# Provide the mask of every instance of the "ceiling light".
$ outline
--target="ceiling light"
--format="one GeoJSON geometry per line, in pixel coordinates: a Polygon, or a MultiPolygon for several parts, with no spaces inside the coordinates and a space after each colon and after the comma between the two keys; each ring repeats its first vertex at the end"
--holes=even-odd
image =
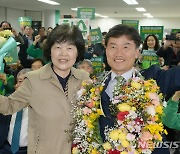
{"type": "Polygon", "coordinates": [[[149,18],[153,18],[153,16],[149,13],[144,13],[143,15],[149,18]]]}
{"type": "Polygon", "coordinates": [[[145,12],[146,11],[145,8],[136,8],[137,11],[141,12],[145,12]]]}
{"type": "Polygon", "coordinates": [[[76,11],[79,9],[77,8],[71,8],[71,10],[76,11]]]}
{"type": "Polygon", "coordinates": [[[36,0],[42,2],[53,5],[59,5],[61,4],[54,1],[50,0],[36,0]]]}
{"type": "Polygon", "coordinates": [[[139,3],[135,0],[122,0],[129,5],[137,5],[139,3]]]}

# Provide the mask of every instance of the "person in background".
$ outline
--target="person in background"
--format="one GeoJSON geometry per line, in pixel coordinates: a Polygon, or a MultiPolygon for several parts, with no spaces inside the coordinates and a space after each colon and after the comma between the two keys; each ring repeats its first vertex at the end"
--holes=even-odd
{"type": "MultiPolygon", "coordinates": [[[[164,115],[162,116],[162,120],[163,124],[167,126],[169,128],[177,130],[179,132],[176,132],[177,137],[177,141],[178,140],[180,128],[180,113],[178,112],[179,108],[180,95],[180,91],[177,91],[169,100],[167,103],[167,105],[164,109],[164,115]]],[[[180,152],[180,145],[175,151],[173,154],[179,154],[180,152]]]]}
{"type": "Polygon", "coordinates": [[[87,72],[91,75],[93,73],[93,69],[92,62],[90,60],[86,59],[85,59],[81,62],[80,62],[77,68],[83,70],[87,72]]]}
{"type": "MultiPolygon", "coordinates": [[[[157,51],[160,47],[158,38],[153,34],[151,34],[147,36],[144,41],[142,49],[142,55],[140,57],[140,62],[142,63],[141,66],[142,69],[146,69],[150,67],[151,65],[158,64],[160,65],[160,60],[156,53],[157,51]],[[149,54],[150,52],[150,56],[149,54]]],[[[161,65],[162,63],[162,58],[161,60],[161,65]]]]}
{"type": "MultiPolygon", "coordinates": [[[[28,108],[24,108],[26,109],[23,109],[22,122],[20,133],[19,147],[18,150],[13,153],[12,149],[11,148],[12,143],[13,133],[15,122],[16,117],[17,113],[15,113],[11,116],[12,115],[3,116],[5,115],[0,114],[0,154],[23,154],[27,154],[27,146],[28,138],[27,140],[28,133],[27,135],[28,121],[28,108]]],[[[22,69],[17,75],[16,79],[17,83],[16,82],[15,86],[16,91],[22,84],[25,78],[25,73],[26,73],[32,70],[30,69],[22,69]]]]}
{"type": "Polygon", "coordinates": [[[15,80],[14,76],[12,75],[7,66],[5,60],[3,61],[4,63],[4,72],[2,73],[0,73],[0,95],[3,95],[7,96],[14,92],[14,88],[15,80]]]}
{"type": "Polygon", "coordinates": [[[47,36],[46,35],[41,37],[40,35],[36,35],[35,38],[34,42],[28,47],[27,52],[28,55],[34,58],[40,58],[45,60],[43,55],[43,51],[44,45],[45,44],[47,40],[47,36]],[[38,48],[36,46],[39,41],[40,45],[38,48]]]}
{"type": "Polygon", "coordinates": [[[18,54],[19,59],[21,63],[24,68],[30,68],[31,66],[32,61],[33,57],[32,57],[27,54],[27,50],[29,46],[33,43],[33,35],[34,29],[33,31],[32,27],[28,26],[23,27],[25,28],[24,31],[24,35],[22,37],[24,41],[24,44],[20,46],[20,50],[18,54]]]}
{"type": "Polygon", "coordinates": [[[47,34],[48,36],[53,29],[52,27],[48,27],[47,32],[47,34]]]}
{"type": "Polygon", "coordinates": [[[34,59],[33,60],[31,66],[32,71],[33,70],[36,70],[44,66],[45,64],[45,63],[42,59],[38,58],[34,59]]]}
{"type": "Polygon", "coordinates": [[[21,87],[16,90],[13,94],[8,97],[0,96],[0,113],[7,115],[8,114],[12,114],[26,107],[30,107],[28,109],[29,118],[28,121],[29,125],[28,132],[28,154],[47,154],[51,153],[56,154],[71,154],[71,144],[69,141],[69,135],[65,131],[71,128],[70,124],[73,118],[71,113],[72,107],[76,100],[76,93],[80,88],[83,80],[89,79],[89,74],[81,70],[74,68],[73,65],[77,62],[83,60],[85,45],[83,37],[81,31],[75,26],[70,26],[66,24],[62,24],[53,29],[49,35],[45,47],[44,54],[47,60],[48,61],[52,61],[36,71],[28,72],[23,83],[21,87]]]}
{"type": "Polygon", "coordinates": [[[178,108],[180,96],[180,91],[177,91],[172,97],[167,103],[167,105],[164,109],[164,115],[162,116],[162,120],[164,124],[168,127],[173,129],[180,130],[180,113],[176,113],[178,112],[178,108]]]}
{"type": "Polygon", "coordinates": [[[22,46],[24,43],[24,41],[20,34],[16,32],[17,31],[13,28],[12,28],[10,23],[6,21],[2,21],[0,25],[0,29],[1,28],[4,30],[10,30],[13,34],[16,41],[17,42],[19,42],[22,46]]]}
{"type": "Polygon", "coordinates": [[[164,64],[167,68],[168,70],[171,67],[175,66],[180,62],[179,58],[180,60],[180,37],[177,36],[180,35],[180,33],[177,33],[176,35],[176,39],[175,40],[170,36],[172,36],[175,34],[167,35],[165,42],[164,40],[164,45],[157,51],[157,55],[164,58],[164,64]]]}

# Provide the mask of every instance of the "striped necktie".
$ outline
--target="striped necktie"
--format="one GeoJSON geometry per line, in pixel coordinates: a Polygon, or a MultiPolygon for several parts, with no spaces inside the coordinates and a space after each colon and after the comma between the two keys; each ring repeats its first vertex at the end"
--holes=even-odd
{"type": "Polygon", "coordinates": [[[13,153],[14,154],[18,151],[19,147],[20,135],[21,130],[22,118],[23,110],[22,110],[18,112],[17,113],[15,122],[12,138],[11,149],[13,153]]]}
{"type": "Polygon", "coordinates": [[[117,84],[121,84],[125,83],[126,80],[125,79],[123,76],[116,76],[115,79],[117,80],[117,84]]]}
{"type": "Polygon", "coordinates": [[[66,96],[67,99],[68,97],[68,82],[67,80],[66,85],[64,89],[64,92],[66,96]]]}

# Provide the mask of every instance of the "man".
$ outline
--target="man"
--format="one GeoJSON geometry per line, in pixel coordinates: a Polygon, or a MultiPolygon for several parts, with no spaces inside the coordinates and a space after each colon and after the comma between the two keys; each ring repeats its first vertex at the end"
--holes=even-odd
{"type": "MultiPolygon", "coordinates": [[[[138,57],[139,53],[139,47],[141,43],[141,38],[137,31],[132,27],[131,27],[124,25],[117,25],[110,29],[106,36],[105,42],[106,48],[106,52],[108,64],[110,65],[112,73],[110,74],[109,78],[105,81],[105,85],[104,90],[102,93],[101,101],[103,110],[105,116],[101,116],[99,120],[101,137],[105,140],[104,131],[106,126],[110,127],[114,125],[113,118],[109,110],[109,108],[110,100],[113,96],[112,92],[114,88],[114,86],[117,82],[115,78],[117,77],[115,76],[122,76],[126,81],[129,79],[133,76],[138,76],[139,73],[135,71],[134,70],[133,66],[135,61],[138,57]]],[[[167,149],[159,148],[161,149],[157,149],[152,153],[155,154],[169,154],[169,150],[167,149]]]]}
{"type": "Polygon", "coordinates": [[[32,27],[28,26],[25,26],[24,29],[24,35],[22,37],[24,41],[24,44],[20,46],[20,50],[18,54],[19,59],[21,63],[24,68],[30,68],[31,66],[32,61],[33,57],[32,57],[27,54],[27,50],[29,46],[33,43],[33,37],[34,29],[33,31],[32,27]]]}
{"type": "MultiPolygon", "coordinates": [[[[16,114],[15,112],[15,114],[6,116],[0,114],[0,154],[13,154],[12,150],[11,149],[12,142],[13,130],[15,124],[16,114]]],[[[22,121],[20,137],[19,146],[20,147],[18,151],[14,154],[27,154],[27,136],[28,118],[28,110],[26,107],[23,111],[23,117],[22,121]]],[[[18,73],[17,78],[17,83],[15,86],[16,89],[21,86],[23,81],[25,77],[25,73],[30,71],[30,69],[23,69],[18,73]]]]}

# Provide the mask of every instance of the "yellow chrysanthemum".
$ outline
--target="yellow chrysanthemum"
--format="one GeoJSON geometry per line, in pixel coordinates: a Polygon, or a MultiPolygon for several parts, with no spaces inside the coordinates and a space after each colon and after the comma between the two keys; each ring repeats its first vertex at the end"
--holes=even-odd
{"type": "Polygon", "coordinates": [[[97,109],[97,114],[99,115],[103,115],[103,113],[101,109],[97,109]]]}
{"type": "Polygon", "coordinates": [[[126,148],[130,145],[128,141],[127,140],[123,140],[121,143],[124,148],[126,148]]]}
{"type": "Polygon", "coordinates": [[[91,93],[95,92],[95,88],[91,88],[90,91],[91,93]]]}
{"type": "Polygon", "coordinates": [[[131,110],[136,111],[136,107],[131,107],[131,110]]]}
{"type": "Polygon", "coordinates": [[[126,136],[128,136],[124,133],[120,133],[119,136],[119,140],[123,141],[126,140],[126,136]]]}
{"type": "Polygon", "coordinates": [[[155,108],[157,109],[155,109],[158,114],[162,114],[163,112],[163,106],[161,105],[159,105],[155,108]]]}
{"type": "Polygon", "coordinates": [[[116,140],[115,141],[119,139],[119,134],[118,130],[112,130],[109,135],[109,136],[112,140],[116,140]]]}
{"type": "Polygon", "coordinates": [[[112,147],[110,143],[109,142],[105,142],[103,145],[103,147],[105,150],[109,150],[113,148],[112,147]]]}
{"type": "Polygon", "coordinates": [[[77,147],[74,147],[72,150],[72,154],[79,154],[79,151],[77,147]]]}
{"type": "Polygon", "coordinates": [[[131,84],[132,87],[138,90],[141,89],[141,84],[135,81],[132,81],[131,84]]]}
{"type": "Polygon", "coordinates": [[[126,103],[121,103],[123,104],[119,104],[118,107],[119,111],[123,112],[124,111],[130,111],[131,107],[126,103]]]}
{"type": "Polygon", "coordinates": [[[97,149],[93,149],[91,152],[91,154],[98,154],[99,152],[98,153],[97,149]]]}
{"type": "Polygon", "coordinates": [[[120,153],[122,154],[128,154],[128,152],[124,151],[122,152],[120,153]]]}

